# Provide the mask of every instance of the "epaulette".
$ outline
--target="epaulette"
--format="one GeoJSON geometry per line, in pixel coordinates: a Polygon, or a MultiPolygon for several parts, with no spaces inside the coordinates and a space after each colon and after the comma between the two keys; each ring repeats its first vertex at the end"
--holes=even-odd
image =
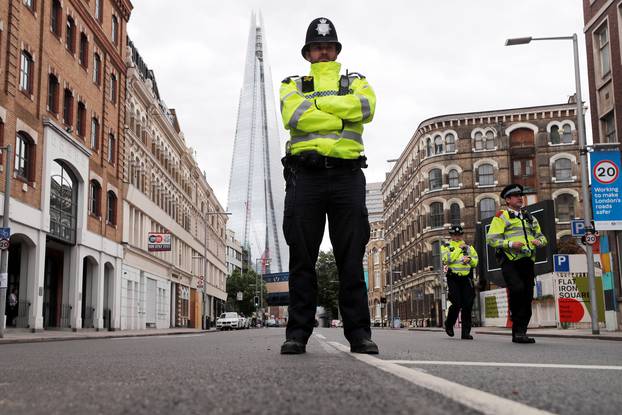
{"type": "Polygon", "coordinates": [[[497,212],[495,216],[497,217],[501,217],[505,211],[505,210],[502,209],[498,211],[497,212]]]}
{"type": "Polygon", "coordinates": [[[294,76],[289,76],[282,80],[282,83],[288,83],[293,79],[300,78],[300,76],[296,75],[292,75],[294,76]]]}

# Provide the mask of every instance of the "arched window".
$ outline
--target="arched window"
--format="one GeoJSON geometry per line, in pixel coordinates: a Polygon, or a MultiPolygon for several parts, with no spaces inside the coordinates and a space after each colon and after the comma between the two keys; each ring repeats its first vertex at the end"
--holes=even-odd
{"type": "Polygon", "coordinates": [[[551,144],[558,144],[560,143],[560,139],[559,128],[557,125],[552,125],[551,128],[549,135],[551,144]]]}
{"type": "Polygon", "coordinates": [[[79,63],[85,68],[89,67],[88,66],[88,39],[87,35],[83,32],[81,32],[80,36],[79,49],[79,53],[78,57],[79,59],[79,63]]]}
{"type": "Polygon", "coordinates": [[[480,132],[476,132],[474,136],[475,151],[476,150],[482,150],[484,149],[484,145],[483,134],[480,132]]]}
{"type": "Polygon", "coordinates": [[[117,99],[117,79],[115,74],[111,74],[110,77],[110,100],[112,103],[116,103],[117,99]]]}
{"type": "Polygon", "coordinates": [[[90,145],[91,149],[97,151],[98,147],[99,127],[99,122],[97,118],[96,117],[92,117],[91,124],[91,128],[90,145]]]}
{"type": "Polygon", "coordinates": [[[111,132],[108,136],[108,152],[107,156],[109,164],[113,164],[115,163],[116,141],[114,136],[111,132]]]}
{"type": "Polygon", "coordinates": [[[569,124],[564,124],[562,130],[561,143],[566,144],[568,144],[572,142],[572,136],[571,125],[569,124]]]}
{"type": "Polygon", "coordinates": [[[94,216],[99,217],[101,216],[101,187],[97,180],[91,180],[89,188],[89,213],[94,216]]]}
{"type": "Polygon", "coordinates": [[[52,0],[51,6],[50,23],[51,30],[54,35],[60,38],[61,34],[61,23],[62,17],[61,12],[62,10],[61,5],[59,0],[52,0]]]}
{"type": "Polygon", "coordinates": [[[569,222],[575,218],[575,200],[574,196],[570,194],[565,193],[558,196],[555,200],[555,210],[556,216],[559,222],[569,222]]]}
{"type": "Polygon", "coordinates": [[[432,153],[433,148],[432,147],[432,139],[428,137],[426,143],[426,156],[428,157],[432,156],[433,152],[432,153]]]}
{"type": "Polygon", "coordinates": [[[452,203],[450,206],[450,223],[453,225],[460,225],[461,221],[461,211],[460,207],[458,203],[452,203]]]}
{"type": "Polygon", "coordinates": [[[66,33],[66,46],[69,51],[74,55],[76,48],[76,27],[74,19],[70,16],[67,16],[66,33]]]}
{"type": "Polygon", "coordinates": [[[441,189],[442,185],[442,172],[440,169],[436,168],[431,170],[430,171],[428,175],[429,181],[429,189],[432,190],[441,189]]]}
{"type": "Polygon", "coordinates": [[[438,228],[443,226],[443,204],[440,202],[435,202],[430,205],[430,226],[433,228],[438,228]]]}
{"type": "Polygon", "coordinates": [[[117,17],[113,15],[112,18],[112,24],[111,28],[112,38],[113,43],[116,45],[118,44],[119,32],[119,26],[117,17]]]}
{"type": "Polygon", "coordinates": [[[440,135],[436,135],[434,139],[434,148],[435,154],[442,154],[443,152],[443,140],[441,136],[440,135]]]}
{"type": "Polygon", "coordinates": [[[572,169],[571,160],[567,158],[561,158],[556,160],[554,164],[554,175],[557,181],[566,181],[572,179],[572,169]]]}
{"type": "Polygon", "coordinates": [[[483,164],[479,166],[477,171],[478,175],[478,180],[479,186],[494,185],[494,167],[490,164],[483,164]]]}
{"type": "Polygon", "coordinates": [[[495,145],[494,138],[494,133],[490,130],[486,132],[485,137],[485,149],[489,150],[494,149],[495,145]]]}
{"type": "Polygon", "coordinates": [[[33,90],[34,68],[34,61],[31,54],[25,50],[22,50],[21,54],[20,77],[20,89],[28,94],[32,94],[33,90]]]}
{"type": "Polygon", "coordinates": [[[58,79],[55,75],[50,73],[48,76],[48,94],[47,103],[48,111],[54,114],[58,114],[59,108],[58,100],[59,96],[59,83],[58,79]]]}
{"type": "Polygon", "coordinates": [[[72,244],[75,243],[75,237],[77,210],[77,182],[71,172],[57,161],[53,161],[51,168],[50,210],[50,231],[49,235],[61,240],[72,244]]]}
{"type": "Polygon", "coordinates": [[[448,182],[449,188],[458,188],[459,186],[459,174],[457,170],[455,169],[451,169],[448,173],[448,182]]]}
{"type": "Polygon", "coordinates": [[[27,181],[33,181],[34,169],[34,143],[31,137],[23,131],[17,132],[15,151],[14,169],[17,176],[27,181]]]}
{"type": "Polygon", "coordinates": [[[117,215],[116,216],[117,210],[117,197],[113,191],[107,191],[107,215],[106,220],[108,224],[112,225],[116,225],[117,215]]]}
{"type": "Polygon", "coordinates": [[[93,58],[94,62],[93,67],[93,81],[98,87],[101,83],[101,59],[98,53],[95,53],[93,58]]]}
{"type": "Polygon", "coordinates": [[[86,107],[83,102],[79,101],[78,103],[76,123],[76,128],[77,132],[80,137],[84,138],[86,134],[86,107]]]}
{"type": "Polygon", "coordinates": [[[484,198],[480,201],[479,208],[479,221],[486,219],[495,215],[496,211],[496,203],[494,199],[490,198],[484,198]]]}
{"type": "Polygon", "coordinates": [[[72,126],[73,122],[73,92],[68,88],[64,88],[63,107],[63,121],[66,126],[72,126]]]}
{"type": "Polygon", "coordinates": [[[455,152],[456,150],[455,139],[455,135],[451,133],[450,133],[446,135],[445,140],[445,149],[447,153],[455,152]]]}

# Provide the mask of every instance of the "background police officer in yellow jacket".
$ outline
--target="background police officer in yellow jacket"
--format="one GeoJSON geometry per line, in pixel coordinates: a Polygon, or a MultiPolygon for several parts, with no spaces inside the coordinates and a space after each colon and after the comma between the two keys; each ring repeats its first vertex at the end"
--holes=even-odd
{"type": "Polygon", "coordinates": [[[535,339],[526,336],[526,332],[532,314],[531,305],[535,280],[535,271],[534,266],[536,255],[536,249],[547,244],[547,239],[542,233],[537,219],[523,208],[523,187],[518,184],[511,184],[502,189],[501,196],[506,201],[507,209],[500,210],[493,219],[486,236],[487,244],[499,251],[502,264],[502,272],[509,291],[509,305],[512,322],[512,341],[516,343],[535,343],[535,339]]]}
{"type": "Polygon", "coordinates": [[[461,310],[462,339],[472,340],[473,338],[470,333],[472,324],[471,314],[475,292],[473,282],[473,269],[478,265],[478,256],[476,251],[473,246],[469,246],[463,239],[463,228],[459,225],[453,225],[449,230],[452,239],[441,246],[441,256],[443,265],[447,267],[446,275],[448,290],[448,297],[451,304],[449,308],[447,318],[444,324],[446,333],[453,338],[454,332],[453,328],[461,310]]]}
{"type": "Polygon", "coordinates": [[[316,18],[308,27],[305,44],[301,51],[304,58],[311,63],[310,76],[288,77],[282,82],[280,93],[282,119],[285,127],[290,133],[283,162],[285,167],[286,191],[283,227],[284,235],[290,249],[289,269],[289,315],[285,341],[281,348],[281,354],[298,354],[306,352],[306,343],[314,327],[318,288],[315,268],[327,216],[330,236],[339,274],[339,305],[342,317],[345,336],[350,343],[352,352],[378,354],[378,347],[371,339],[370,318],[362,262],[370,231],[365,200],[365,176],[360,168],[366,167],[362,136],[363,124],[372,121],[375,107],[375,94],[363,75],[353,73],[340,75],[341,64],[335,61],[341,49],[333,23],[328,18],[316,18]]]}

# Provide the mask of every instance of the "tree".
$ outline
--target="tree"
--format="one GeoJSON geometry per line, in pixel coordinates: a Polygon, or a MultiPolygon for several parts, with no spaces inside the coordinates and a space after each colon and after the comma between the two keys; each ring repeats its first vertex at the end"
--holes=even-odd
{"type": "Polygon", "coordinates": [[[339,280],[337,268],[333,252],[332,250],[327,252],[321,251],[316,264],[316,272],[318,280],[318,305],[323,306],[331,318],[336,318],[338,315],[338,298],[339,280]]]}
{"type": "Polygon", "coordinates": [[[236,270],[227,278],[227,310],[233,310],[242,313],[246,316],[250,316],[255,311],[254,298],[256,293],[255,288],[256,281],[260,284],[260,288],[259,292],[263,299],[263,304],[267,303],[265,300],[266,294],[265,285],[262,278],[254,270],[250,269],[244,272],[236,270]],[[242,292],[243,299],[240,301],[237,300],[237,292],[242,292]]]}

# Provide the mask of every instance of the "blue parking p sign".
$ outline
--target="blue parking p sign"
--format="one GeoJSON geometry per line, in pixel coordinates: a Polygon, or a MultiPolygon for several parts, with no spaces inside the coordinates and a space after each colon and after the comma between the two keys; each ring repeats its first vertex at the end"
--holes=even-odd
{"type": "Polygon", "coordinates": [[[569,272],[570,268],[569,260],[569,256],[567,255],[554,255],[553,258],[554,272],[569,272]]]}
{"type": "Polygon", "coordinates": [[[571,221],[571,233],[573,237],[580,237],[584,235],[585,235],[585,227],[584,220],[582,219],[575,219],[571,221]]]}
{"type": "Polygon", "coordinates": [[[6,227],[7,228],[1,227],[0,228],[0,239],[10,239],[10,228],[6,227]]]}

